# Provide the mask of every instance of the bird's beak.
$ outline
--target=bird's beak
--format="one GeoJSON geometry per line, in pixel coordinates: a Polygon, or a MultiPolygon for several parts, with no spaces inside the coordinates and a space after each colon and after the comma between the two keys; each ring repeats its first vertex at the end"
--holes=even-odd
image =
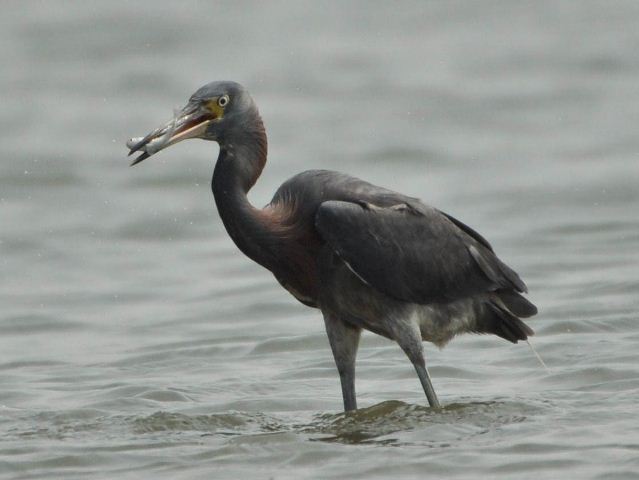
{"type": "Polygon", "coordinates": [[[131,164],[131,166],[135,165],[156,153],[174,144],[186,139],[193,138],[197,138],[203,136],[209,124],[214,120],[214,116],[209,111],[204,111],[200,106],[189,104],[183,109],[175,114],[174,118],[165,125],[156,129],[144,137],[132,138],[127,142],[127,147],[130,149],[129,156],[137,152],[142,152],[131,164]]]}

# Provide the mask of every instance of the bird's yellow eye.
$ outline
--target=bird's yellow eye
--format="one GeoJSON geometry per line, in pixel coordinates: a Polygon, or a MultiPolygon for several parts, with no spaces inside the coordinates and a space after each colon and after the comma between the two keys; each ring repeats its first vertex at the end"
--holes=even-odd
{"type": "Polygon", "coordinates": [[[230,99],[228,95],[224,95],[220,97],[219,97],[217,102],[219,106],[223,108],[229,104],[230,99]]]}

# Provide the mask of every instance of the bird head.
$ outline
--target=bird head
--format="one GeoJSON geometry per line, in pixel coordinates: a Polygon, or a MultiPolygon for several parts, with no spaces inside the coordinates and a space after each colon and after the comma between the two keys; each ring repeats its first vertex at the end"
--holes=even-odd
{"type": "Polygon", "coordinates": [[[221,144],[235,131],[242,128],[252,117],[259,116],[253,100],[245,89],[238,83],[227,81],[219,81],[210,83],[200,88],[192,95],[184,108],[176,112],[172,120],[143,137],[130,139],[127,143],[131,155],[137,152],[142,152],[130,165],[134,165],[162,150],[183,140],[194,138],[216,141],[221,144]]]}

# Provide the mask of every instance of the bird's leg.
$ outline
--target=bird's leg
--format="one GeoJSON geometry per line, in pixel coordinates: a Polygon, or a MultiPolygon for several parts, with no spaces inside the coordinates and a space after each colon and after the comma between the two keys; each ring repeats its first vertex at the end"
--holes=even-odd
{"type": "Polygon", "coordinates": [[[329,313],[325,313],[324,316],[326,330],[331,348],[340,378],[345,412],[357,409],[355,390],[355,363],[358,346],[361,333],[361,329],[350,325],[329,313]]]}
{"type": "Polygon", "coordinates": [[[432,408],[440,408],[440,404],[432,384],[425,362],[421,333],[418,325],[411,321],[400,321],[394,322],[393,329],[393,333],[394,339],[399,345],[411,361],[417,373],[429,403],[432,408]]]}
{"type": "Polygon", "coordinates": [[[413,363],[429,403],[432,408],[439,408],[441,407],[434,389],[432,385],[428,371],[422,358],[421,364],[413,363]]]}

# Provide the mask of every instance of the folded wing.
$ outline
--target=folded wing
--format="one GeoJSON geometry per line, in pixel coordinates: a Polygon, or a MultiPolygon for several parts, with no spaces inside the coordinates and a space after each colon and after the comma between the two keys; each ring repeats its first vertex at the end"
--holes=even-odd
{"type": "Polygon", "coordinates": [[[416,202],[407,201],[390,206],[377,206],[371,203],[342,201],[326,201],[320,205],[315,218],[316,228],[324,239],[361,279],[380,291],[396,299],[416,303],[449,302],[472,295],[497,290],[503,291],[526,292],[526,286],[516,273],[497,258],[488,242],[475,231],[457,220],[435,209],[416,202]]]}

